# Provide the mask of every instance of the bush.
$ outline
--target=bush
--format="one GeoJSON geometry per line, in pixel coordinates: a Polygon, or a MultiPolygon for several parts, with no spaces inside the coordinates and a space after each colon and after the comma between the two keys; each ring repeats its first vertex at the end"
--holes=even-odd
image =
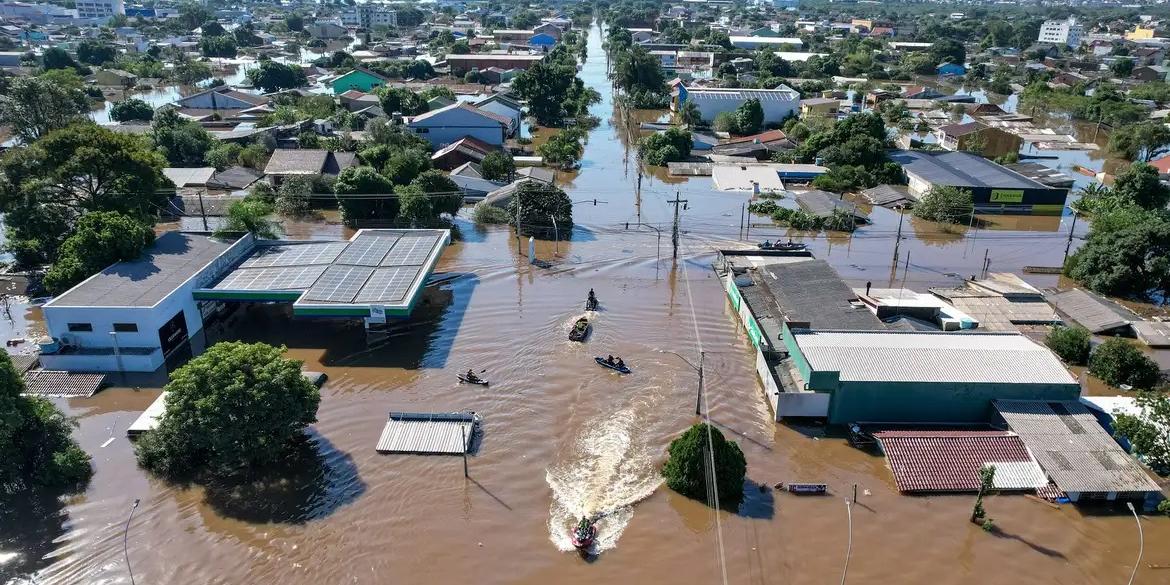
{"type": "Polygon", "coordinates": [[[154,108],[144,101],[136,98],[131,98],[113,104],[110,111],[110,118],[118,122],[139,121],[151,121],[154,115],[154,108]]]}
{"type": "Polygon", "coordinates": [[[518,232],[526,235],[531,234],[550,236],[554,234],[553,220],[555,217],[555,229],[561,234],[568,234],[573,225],[571,200],[565,192],[554,185],[534,180],[527,180],[519,184],[509,202],[508,213],[510,220],[514,221],[517,216],[518,206],[520,226],[517,226],[518,232]]]}
{"type": "Polygon", "coordinates": [[[1136,403],[1139,408],[1139,414],[1116,413],[1114,427],[1116,437],[1128,440],[1132,452],[1151,468],[1161,475],[1170,474],[1170,434],[1166,430],[1170,424],[1170,396],[1163,392],[1139,392],[1136,403]]]}
{"type": "Polygon", "coordinates": [[[510,181],[515,171],[515,163],[511,154],[504,151],[493,151],[486,155],[479,165],[484,179],[494,181],[510,181]]]}
{"type": "Polygon", "coordinates": [[[1065,362],[1072,365],[1083,365],[1088,361],[1091,348],[1091,336],[1088,330],[1079,326],[1068,327],[1056,326],[1048,333],[1045,342],[1050,349],[1065,362]]]}
{"type": "MultiPolygon", "coordinates": [[[[293,218],[302,217],[308,214],[311,206],[310,201],[312,190],[312,185],[309,179],[302,177],[291,177],[285,179],[276,193],[274,201],[274,208],[277,213],[284,216],[293,218]]],[[[259,192],[264,196],[267,190],[258,186],[253,192],[259,192]]]]}
{"type": "Polygon", "coordinates": [[[1166,499],[1160,502],[1159,502],[1156,508],[1158,512],[1168,516],[1170,516],[1170,499],[1166,499]]]}
{"type": "Polygon", "coordinates": [[[669,162],[681,161],[688,157],[693,146],[693,141],[690,131],[680,128],[670,128],[664,132],[652,134],[641,139],[639,143],[639,156],[647,165],[662,166],[669,162]]]}
{"type": "Polygon", "coordinates": [[[720,504],[737,506],[742,499],[747,464],[743,453],[735,442],[726,440],[717,428],[700,423],[694,425],[679,437],[672,441],[668,449],[669,457],[661,471],[668,487],[687,497],[698,500],[707,500],[710,488],[707,484],[705,461],[708,457],[708,435],[712,451],[710,455],[714,461],[714,473],[720,504]]]}
{"type": "Polygon", "coordinates": [[[944,223],[963,223],[973,214],[973,201],[972,194],[969,190],[948,186],[935,186],[916,203],[912,209],[914,215],[922,219],[944,223]]]}
{"type": "Polygon", "coordinates": [[[144,468],[169,478],[202,479],[235,477],[280,461],[309,424],[315,422],[320,397],[317,387],[301,374],[302,362],[284,357],[284,349],[261,343],[226,342],[217,344],[172,373],[171,380],[164,389],[167,393],[166,408],[157,428],[143,435],[136,445],[138,461],[144,468]]]}
{"type": "Polygon", "coordinates": [[[770,216],[780,208],[773,200],[769,199],[750,203],[747,210],[754,214],[770,216]]]}
{"type": "Polygon", "coordinates": [[[1128,385],[1140,389],[1154,388],[1161,376],[1159,366],[1131,343],[1121,338],[1111,338],[1097,347],[1092,353],[1089,362],[1090,373],[1112,386],[1128,385]]]}
{"type": "Polygon", "coordinates": [[[473,222],[479,225],[500,224],[507,224],[512,221],[512,217],[506,210],[483,202],[480,202],[474,206],[472,213],[473,222]]]}

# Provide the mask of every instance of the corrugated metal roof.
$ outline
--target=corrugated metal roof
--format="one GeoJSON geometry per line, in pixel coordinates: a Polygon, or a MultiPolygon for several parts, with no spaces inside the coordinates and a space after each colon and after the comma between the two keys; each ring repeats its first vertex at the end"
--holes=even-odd
{"type": "Polygon", "coordinates": [[[474,438],[475,430],[479,417],[473,413],[468,412],[446,413],[417,413],[391,412],[375,449],[380,453],[447,454],[460,454],[471,450],[474,438]]]}
{"type": "Polygon", "coordinates": [[[1136,315],[1127,314],[1119,307],[1082,289],[1074,289],[1048,295],[1047,298],[1056,308],[1093,333],[1099,333],[1128,326],[1131,320],[1137,320],[1136,315]]]}
{"type": "Polygon", "coordinates": [[[891,152],[891,159],[902,166],[908,172],[931,184],[973,188],[977,187],[1031,189],[1047,189],[1051,188],[980,156],[965,152],[936,152],[897,150],[891,152]]]}
{"type": "Polygon", "coordinates": [[[978,491],[980,484],[979,470],[987,465],[996,465],[995,486],[1001,489],[1033,489],[1047,485],[1047,478],[1028,452],[1023,442],[1016,434],[1002,431],[885,431],[874,433],[886,455],[900,490],[904,492],[969,492],[978,491]]]}
{"type": "Polygon", "coordinates": [[[973,333],[957,334],[937,332],[851,331],[795,330],[794,337],[801,351],[813,370],[839,372],[841,381],[882,381],[1015,384],[1020,383],[1077,385],[1076,381],[1050,351],[1017,333],[973,333]]]}
{"type": "Polygon", "coordinates": [[[33,370],[25,373],[26,394],[50,397],[91,397],[101,387],[105,380],[105,374],[97,373],[75,373],[63,371],[41,370],[33,370]]]}
{"type": "Polygon", "coordinates": [[[867,215],[861,212],[856,204],[844,200],[838,196],[821,190],[812,190],[795,194],[795,200],[802,209],[813,215],[824,218],[830,217],[836,208],[863,220],[867,220],[867,215]]]}
{"type": "Polygon", "coordinates": [[[1160,489],[1140,465],[1125,453],[1085,405],[1075,401],[1042,401],[994,400],[993,405],[1013,431],[1017,433],[1047,474],[1060,489],[1066,492],[1095,493],[1122,492],[1156,492],[1160,489]]]}

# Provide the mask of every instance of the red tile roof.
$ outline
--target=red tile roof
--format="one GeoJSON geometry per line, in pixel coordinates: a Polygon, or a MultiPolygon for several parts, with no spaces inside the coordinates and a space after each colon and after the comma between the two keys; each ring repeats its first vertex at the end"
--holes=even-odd
{"type": "Polygon", "coordinates": [[[1149,164],[1157,169],[1160,174],[1170,174],[1170,155],[1167,155],[1160,158],[1149,161],[1149,164]]]}
{"type": "Polygon", "coordinates": [[[1003,431],[882,431],[873,435],[879,440],[900,490],[904,492],[965,492],[978,491],[980,484],[979,471],[986,463],[1007,462],[1028,462],[1033,460],[1020,437],[1014,433],[1003,431]]]}
{"type": "Polygon", "coordinates": [[[722,144],[736,144],[757,142],[763,144],[785,140],[787,135],[781,130],[770,130],[754,135],[741,137],[727,140],[722,144]]]}

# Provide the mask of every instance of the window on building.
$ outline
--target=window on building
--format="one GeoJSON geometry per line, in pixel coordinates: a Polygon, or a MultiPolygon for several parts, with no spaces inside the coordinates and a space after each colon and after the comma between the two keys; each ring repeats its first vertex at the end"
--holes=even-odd
{"type": "Polygon", "coordinates": [[[93,332],[92,323],[68,323],[67,327],[69,332],[93,332]]]}
{"type": "Polygon", "coordinates": [[[136,323],[114,323],[113,327],[115,332],[138,332],[138,327],[136,323]]]}

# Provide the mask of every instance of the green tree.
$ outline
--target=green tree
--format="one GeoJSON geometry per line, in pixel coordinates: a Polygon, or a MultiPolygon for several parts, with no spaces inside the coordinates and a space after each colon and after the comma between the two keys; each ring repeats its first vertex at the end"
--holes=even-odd
{"type": "Polygon", "coordinates": [[[509,213],[515,228],[515,220],[518,216],[521,225],[517,231],[522,234],[543,236],[553,235],[555,231],[565,235],[572,226],[572,202],[568,195],[556,186],[536,180],[525,180],[518,185],[509,202],[509,213]]]}
{"type": "Polygon", "coordinates": [[[667,163],[684,160],[688,157],[693,146],[693,141],[690,131],[680,128],[671,128],[663,132],[650,135],[643,138],[639,141],[639,158],[648,165],[663,166],[667,163]]]}
{"type": "Polygon", "coordinates": [[[1170,293],[1170,216],[1165,212],[1154,212],[1131,208],[1124,208],[1096,216],[1085,242],[1066,262],[1064,273],[1092,290],[1108,295],[1147,298],[1153,296],[1163,297],[1170,293]]]}
{"type": "Polygon", "coordinates": [[[284,21],[289,31],[298,32],[302,31],[304,27],[304,18],[298,13],[295,12],[285,17],[284,21]]]}
{"type": "Polygon", "coordinates": [[[13,134],[26,144],[32,142],[54,130],[62,128],[84,119],[89,109],[88,100],[81,91],[62,87],[43,79],[32,77],[21,77],[11,82],[7,91],[0,95],[0,124],[10,126],[13,134]]]}
{"type": "Polygon", "coordinates": [[[35,77],[62,88],[72,90],[76,90],[85,93],[87,88],[84,79],[73,69],[50,69],[42,72],[35,77]]]}
{"type": "MultiPolygon", "coordinates": [[[[963,43],[951,38],[941,38],[935,40],[927,53],[932,57],[933,65],[937,65],[941,63],[949,63],[964,64],[966,60],[966,51],[963,43]]],[[[930,73],[934,72],[933,66],[930,73]]]]}
{"type": "Polygon", "coordinates": [[[119,122],[142,121],[149,121],[153,119],[154,113],[154,108],[144,101],[136,98],[129,98],[111,105],[110,118],[119,122]]]}
{"type": "Polygon", "coordinates": [[[239,26],[231,32],[237,47],[257,47],[261,46],[265,43],[256,33],[251,23],[246,23],[239,26]]]}
{"type": "Polygon", "coordinates": [[[75,69],[80,68],[78,64],[68,52],[58,47],[50,47],[43,52],[42,57],[42,64],[45,70],[60,69],[75,69]]]}
{"type": "Polygon", "coordinates": [[[380,96],[382,110],[388,114],[399,113],[406,115],[416,115],[429,111],[426,101],[417,94],[405,88],[389,88],[384,86],[378,88],[375,93],[380,96]]]}
{"type": "Polygon", "coordinates": [[[405,186],[400,186],[396,188],[399,204],[398,221],[413,228],[429,226],[435,219],[437,213],[433,206],[433,200],[415,184],[405,186]]]}
{"type": "Polygon", "coordinates": [[[1134,60],[1126,58],[1116,59],[1110,66],[1110,69],[1113,74],[1120,78],[1126,78],[1130,76],[1134,69],[1134,60]]]}
{"type": "Polygon", "coordinates": [[[117,51],[113,46],[101,41],[90,39],[86,39],[79,43],[77,49],[77,56],[80,61],[92,65],[101,65],[108,62],[114,61],[117,56],[117,51]]]}
{"type": "Polygon", "coordinates": [[[197,167],[203,164],[207,153],[214,144],[214,140],[206,130],[197,122],[180,117],[176,111],[168,108],[156,113],[152,125],[152,135],[154,143],[172,165],[178,167],[197,167]]]}
{"type": "Polygon", "coordinates": [[[418,176],[432,167],[431,160],[426,151],[420,149],[411,148],[400,150],[391,155],[382,170],[386,178],[396,185],[407,185],[418,176]]]}
{"type": "Polygon", "coordinates": [[[1066,327],[1062,326],[1056,326],[1046,335],[1045,344],[1062,360],[1071,365],[1084,365],[1089,358],[1091,347],[1091,336],[1087,329],[1079,326],[1066,327]]]}
{"type": "Polygon", "coordinates": [[[199,61],[186,58],[177,60],[173,65],[171,77],[183,85],[194,85],[206,79],[210,78],[212,74],[210,66],[206,63],[199,61]]]}
{"type": "Polygon", "coordinates": [[[205,38],[222,36],[227,34],[226,29],[216,21],[212,20],[203,24],[201,27],[201,36],[205,38]]]}
{"type": "Polygon", "coordinates": [[[1110,194],[1125,204],[1130,204],[1148,210],[1164,210],[1170,201],[1170,188],[1161,182],[1156,168],[1144,163],[1135,163],[1118,174],[1111,190],[1110,194]]]}
{"type": "Polygon", "coordinates": [[[505,151],[494,151],[487,154],[480,164],[481,173],[484,179],[495,181],[510,181],[514,175],[516,167],[514,160],[511,154],[505,151]]]}
{"type": "Polygon", "coordinates": [[[1116,437],[1125,439],[1130,443],[1132,452],[1158,473],[1164,476],[1170,474],[1170,431],[1170,396],[1163,392],[1141,392],[1136,400],[1136,404],[1141,410],[1140,415],[1118,413],[1115,417],[1114,428],[1116,437]]]}
{"type": "Polygon", "coordinates": [[[172,373],[166,387],[165,410],[156,429],[144,434],[137,442],[136,448],[139,465],[167,478],[200,479],[236,477],[279,462],[311,423],[315,422],[320,397],[318,389],[301,372],[302,362],[284,357],[284,349],[261,343],[226,342],[217,344],[172,373]]]}
{"type": "Polygon", "coordinates": [[[762,107],[758,99],[752,98],[746,101],[737,108],[734,114],[735,126],[734,131],[736,134],[747,135],[753,134],[759,131],[763,124],[764,120],[764,115],[762,107]]]}
{"type": "MultiPolygon", "coordinates": [[[[312,180],[307,177],[290,177],[283,180],[274,197],[274,208],[282,216],[297,218],[303,217],[309,214],[311,208],[310,201],[313,190],[312,180]]],[[[260,187],[263,183],[259,183],[256,188],[261,189],[260,199],[264,200],[265,195],[260,187]]],[[[257,189],[254,189],[253,194],[257,194],[257,189]]]]}
{"type": "Polygon", "coordinates": [[[256,87],[261,88],[266,94],[286,89],[294,89],[308,84],[307,76],[299,66],[280,63],[266,59],[262,59],[256,68],[249,70],[247,74],[250,82],[256,87]]]}
{"type": "Polygon", "coordinates": [[[239,144],[227,142],[219,142],[209,149],[205,155],[205,163],[210,166],[214,167],[218,170],[223,170],[236,164],[243,149],[239,144]]]}
{"type": "Polygon", "coordinates": [[[71,437],[72,423],[50,402],[44,398],[21,396],[25,389],[24,381],[14,367],[8,354],[0,351],[0,446],[0,495],[26,490],[47,487],[79,487],[92,476],[90,458],[71,437]]]}
{"type": "Polygon", "coordinates": [[[684,104],[678,115],[681,121],[688,126],[693,127],[697,126],[703,121],[701,113],[697,105],[689,101],[684,103],[684,104]]]}
{"type": "Polygon", "coordinates": [[[973,200],[971,192],[965,189],[949,186],[935,186],[920,199],[913,207],[913,214],[917,217],[928,220],[943,223],[962,223],[968,219],[973,212],[973,200]]]}
{"type": "Polygon", "coordinates": [[[409,184],[425,194],[430,201],[435,215],[443,213],[454,215],[458,213],[463,204],[463,195],[456,183],[443,172],[438,170],[427,170],[417,177],[409,184]]]}
{"type": "Polygon", "coordinates": [[[215,19],[214,13],[204,5],[194,2],[186,2],[179,7],[179,24],[185,29],[189,31],[199,27],[206,23],[215,19]]]}
{"type": "Polygon", "coordinates": [[[1132,343],[1122,338],[1111,338],[1093,350],[1089,362],[1089,372],[1111,386],[1120,386],[1124,384],[1140,389],[1153,388],[1161,378],[1159,366],[1132,343]]]}
{"type": "Polygon", "coordinates": [[[984,497],[994,491],[994,479],[997,468],[993,465],[988,465],[980,468],[979,472],[980,482],[980,488],[975,502],[970,520],[987,526],[991,519],[986,519],[986,512],[983,505],[984,497]]]}
{"type": "Polygon", "coordinates": [[[1170,147],[1170,129],[1164,123],[1151,121],[1119,127],[1111,132],[1108,145],[1112,151],[1130,160],[1142,162],[1147,162],[1160,154],[1170,147]]]}
{"type": "Polygon", "coordinates": [[[161,171],[166,161],[138,136],[115,133],[91,123],[81,123],[49,133],[28,147],[11,150],[0,159],[0,205],[5,213],[7,249],[15,254],[20,265],[35,265],[49,263],[56,258],[58,248],[84,214],[96,211],[117,211],[148,223],[166,203],[169,196],[160,190],[164,180],[161,171]]]}
{"type": "Polygon", "coordinates": [[[126,261],[138,259],[143,250],[154,241],[153,228],[136,219],[117,212],[99,212],[84,215],[78,222],[72,233],[62,243],[58,257],[44,278],[44,286],[51,294],[59,295],[90,276],[120,261],[126,261]]]}
{"type": "Polygon", "coordinates": [[[587,115],[588,106],[600,102],[600,96],[594,89],[585,87],[582,81],[576,77],[575,65],[559,60],[548,59],[531,67],[517,76],[513,81],[513,90],[522,98],[528,101],[530,115],[541,125],[559,127],[564,125],[566,119],[587,115]]]}
{"type": "Polygon", "coordinates": [[[215,231],[215,235],[220,236],[236,233],[249,233],[259,239],[277,239],[280,234],[280,226],[268,218],[274,213],[274,207],[259,199],[245,199],[232,202],[227,209],[227,214],[223,226],[215,231]]]}
{"type": "Polygon", "coordinates": [[[209,37],[205,36],[200,41],[199,45],[201,53],[206,57],[234,58],[237,54],[237,44],[234,36],[213,36],[209,37]]]}
{"type": "Polygon", "coordinates": [[[585,132],[577,128],[567,128],[559,131],[537,148],[537,152],[543,157],[545,162],[563,169],[573,168],[579,163],[584,151],[584,147],[581,141],[586,137],[585,132]]]}
{"type": "Polygon", "coordinates": [[[628,93],[647,92],[657,95],[666,95],[666,80],[659,59],[655,56],[650,54],[645,48],[638,46],[631,50],[625,51],[618,55],[614,64],[613,79],[617,86],[628,93]]]}
{"type": "Polygon", "coordinates": [[[364,166],[346,168],[339,175],[334,185],[342,220],[348,227],[355,227],[363,220],[387,220],[396,218],[399,214],[399,205],[398,198],[393,196],[394,184],[386,177],[376,172],[373,168],[364,166]]]}
{"type": "Polygon", "coordinates": [[[717,491],[720,505],[737,506],[742,499],[747,466],[745,457],[735,441],[728,441],[718,429],[705,423],[700,423],[692,426],[680,436],[672,441],[668,449],[668,458],[662,470],[667,486],[685,496],[696,500],[709,501],[709,494],[717,491]],[[716,481],[715,487],[708,484],[708,477],[714,477],[716,481]],[[713,460],[713,469],[708,470],[711,464],[713,460]]]}

